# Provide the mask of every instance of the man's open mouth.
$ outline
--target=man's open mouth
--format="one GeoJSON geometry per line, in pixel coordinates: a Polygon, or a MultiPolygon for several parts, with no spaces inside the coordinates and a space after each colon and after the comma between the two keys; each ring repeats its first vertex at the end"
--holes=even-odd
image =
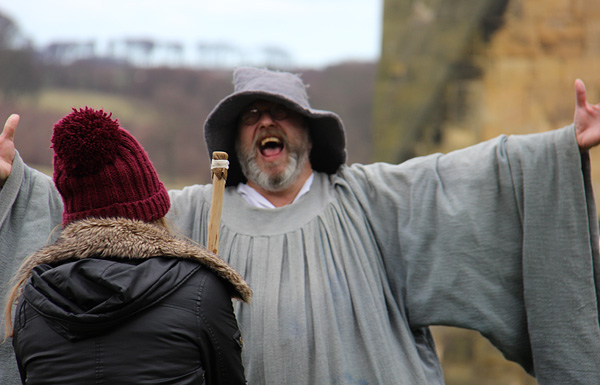
{"type": "Polygon", "coordinates": [[[259,144],[259,149],[262,155],[268,157],[277,155],[283,151],[284,145],[283,141],[279,138],[274,136],[270,136],[262,139],[259,144]]]}

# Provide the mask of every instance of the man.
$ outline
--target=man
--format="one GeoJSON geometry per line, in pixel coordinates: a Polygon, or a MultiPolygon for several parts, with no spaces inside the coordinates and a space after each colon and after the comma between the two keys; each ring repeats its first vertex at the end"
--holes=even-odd
{"type": "MultiPolygon", "coordinates": [[[[244,364],[249,383],[283,384],[443,384],[443,376],[428,326],[438,324],[470,328],[480,331],[509,358],[536,375],[540,384],[587,384],[600,382],[600,331],[598,327],[598,235],[596,213],[590,184],[588,149],[600,143],[600,105],[588,105],[582,81],[575,81],[576,103],[574,125],[547,133],[527,136],[501,137],[454,153],[417,158],[401,164],[345,165],[344,125],[336,114],[311,108],[301,79],[293,74],[240,67],[234,74],[235,91],[216,106],[205,122],[205,137],[209,151],[228,151],[231,161],[224,202],[219,254],[242,274],[253,290],[253,304],[236,306],[236,313],[245,339],[244,364]]],[[[1,221],[0,240],[9,239],[20,247],[30,224],[52,228],[51,213],[38,211],[39,206],[21,214],[36,218],[16,218],[13,212],[54,196],[39,179],[43,179],[16,156],[0,199],[0,215],[23,227],[11,232],[1,221]],[[40,190],[41,198],[29,190],[40,190]]],[[[194,240],[204,244],[212,187],[195,185],[170,193],[172,208],[169,215],[179,229],[194,240]]],[[[4,134],[4,159],[10,164],[15,118],[9,118],[4,134]]]]}

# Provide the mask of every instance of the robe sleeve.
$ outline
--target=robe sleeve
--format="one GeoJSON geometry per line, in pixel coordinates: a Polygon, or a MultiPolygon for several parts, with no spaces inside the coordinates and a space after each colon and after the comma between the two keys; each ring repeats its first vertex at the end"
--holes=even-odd
{"type": "MultiPolygon", "coordinates": [[[[60,232],[60,227],[62,216],[62,201],[51,179],[47,176],[27,166],[17,152],[11,174],[4,185],[0,190],[0,274],[1,296],[5,297],[12,278],[18,268],[25,257],[54,240],[60,232]]],[[[0,345],[0,384],[20,383],[20,378],[11,344],[5,343],[0,345]]]]}
{"type": "MultiPolygon", "coordinates": [[[[8,282],[24,258],[40,248],[53,241],[58,235],[62,218],[62,200],[50,177],[27,166],[17,153],[10,176],[0,191],[0,251],[0,274],[4,285],[8,282]]],[[[3,285],[3,290],[7,289],[3,285]]]]}
{"type": "Polygon", "coordinates": [[[376,238],[394,295],[404,307],[411,327],[416,329],[434,325],[445,325],[477,330],[490,340],[509,359],[517,362],[536,376],[540,384],[581,384],[600,383],[600,337],[598,305],[598,221],[591,187],[589,157],[580,153],[575,140],[573,126],[546,133],[498,138],[460,151],[417,158],[399,165],[377,164],[355,168],[355,182],[362,184],[363,196],[359,196],[376,238]]]}

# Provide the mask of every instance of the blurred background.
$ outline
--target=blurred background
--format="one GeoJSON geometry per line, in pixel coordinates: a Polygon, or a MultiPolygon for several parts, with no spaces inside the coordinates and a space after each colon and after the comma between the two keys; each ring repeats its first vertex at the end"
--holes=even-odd
{"type": "MultiPolygon", "coordinates": [[[[106,109],[143,143],[163,179],[171,187],[210,182],[210,167],[202,132],[203,121],[217,102],[232,91],[232,69],[243,64],[299,72],[309,87],[311,106],[337,112],[345,122],[350,163],[400,162],[415,156],[461,148],[499,135],[532,133],[558,128],[571,123],[575,104],[573,84],[576,77],[585,80],[590,103],[600,102],[600,2],[580,0],[276,0],[224,0],[208,3],[186,0],[172,0],[168,3],[143,0],[89,2],[70,0],[4,0],[0,7],[0,120],[18,112],[22,118],[16,136],[16,146],[27,163],[47,172],[51,170],[50,138],[52,125],[72,109],[87,106],[106,109]]],[[[516,385],[537,383],[519,367],[507,361],[483,338],[471,331],[435,326],[434,333],[448,385],[516,385]]],[[[592,151],[594,190],[600,192],[600,153],[592,151]]]]}

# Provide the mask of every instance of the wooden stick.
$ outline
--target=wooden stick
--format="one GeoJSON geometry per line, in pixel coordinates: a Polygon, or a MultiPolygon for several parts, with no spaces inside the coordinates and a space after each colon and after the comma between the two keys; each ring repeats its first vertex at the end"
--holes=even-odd
{"type": "Polygon", "coordinates": [[[211,203],[209,214],[208,233],[207,246],[208,250],[218,255],[220,227],[222,208],[224,194],[224,190],[227,177],[228,163],[228,154],[225,152],[214,151],[212,157],[213,161],[211,166],[213,187],[211,203]]]}

